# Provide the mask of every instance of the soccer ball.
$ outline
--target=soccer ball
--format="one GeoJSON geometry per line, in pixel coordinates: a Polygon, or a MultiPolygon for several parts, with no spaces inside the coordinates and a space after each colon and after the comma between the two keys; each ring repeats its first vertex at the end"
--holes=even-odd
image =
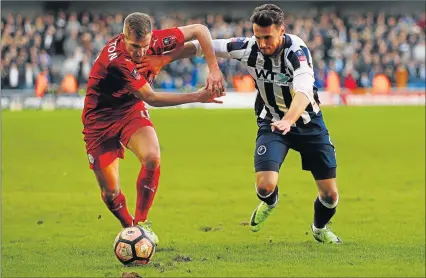
{"type": "Polygon", "coordinates": [[[122,229],[115,238],[113,248],[114,248],[114,252],[119,261],[125,265],[129,266],[140,265],[144,265],[149,263],[155,252],[156,247],[152,240],[147,236],[147,232],[142,228],[138,226],[135,226],[122,229]]]}

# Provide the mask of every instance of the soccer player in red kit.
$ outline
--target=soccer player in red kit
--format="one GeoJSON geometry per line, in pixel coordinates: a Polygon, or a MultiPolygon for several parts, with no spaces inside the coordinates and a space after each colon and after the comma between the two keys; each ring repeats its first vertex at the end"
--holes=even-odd
{"type": "Polygon", "coordinates": [[[209,30],[205,26],[197,24],[163,30],[152,30],[151,22],[148,15],[141,13],[131,13],[124,21],[123,33],[110,40],[103,49],[95,61],[90,73],[82,116],[84,139],[90,166],[93,170],[101,190],[101,197],[108,208],[121,223],[123,227],[139,225],[149,232],[154,243],[158,244],[158,238],[147,221],[147,216],[157,190],[160,174],[160,153],[158,139],[144,102],[152,106],[172,106],[186,103],[199,102],[209,102],[222,103],[216,97],[224,96],[224,84],[223,77],[216,60],[209,30]],[[206,54],[206,59],[210,72],[206,82],[206,86],[194,93],[181,94],[173,93],[155,93],[151,87],[154,76],[148,72],[138,72],[137,65],[146,54],[161,54],[179,47],[183,46],[184,42],[197,38],[206,54]],[[128,211],[126,204],[126,199],[119,186],[119,158],[124,158],[124,147],[130,149],[137,157],[142,165],[137,178],[137,198],[135,215],[134,220],[128,211]]]}

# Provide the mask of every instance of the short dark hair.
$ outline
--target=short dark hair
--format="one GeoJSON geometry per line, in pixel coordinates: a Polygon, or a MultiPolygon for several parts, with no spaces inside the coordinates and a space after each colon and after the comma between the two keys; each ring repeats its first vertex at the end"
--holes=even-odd
{"type": "Polygon", "coordinates": [[[138,39],[143,38],[148,34],[151,33],[152,29],[151,19],[150,19],[149,15],[142,13],[137,12],[129,14],[125,19],[124,22],[124,30],[123,30],[125,35],[128,36],[132,33],[134,33],[138,39]]]}
{"type": "Polygon", "coordinates": [[[283,26],[284,24],[284,13],[277,5],[271,4],[265,4],[255,8],[252,15],[250,19],[252,23],[254,23],[262,27],[266,27],[270,26],[274,24],[279,26],[283,26]]]}

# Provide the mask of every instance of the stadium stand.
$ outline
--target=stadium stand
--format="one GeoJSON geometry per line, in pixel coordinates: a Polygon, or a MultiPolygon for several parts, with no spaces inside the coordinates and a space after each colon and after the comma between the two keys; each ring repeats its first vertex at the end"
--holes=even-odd
{"type": "MultiPolygon", "coordinates": [[[[335,9],[326,14],[313,9],[302,15],[295,12],[287,12],[286,17],[287,32],[296,34],[306,41],[314,59],[316,84],[320,88],[329,88],[337,93],[344,88],[356,93],[362,93],[365,88],[388,88],[388,81],[393,88],[425,88],[426,71],[425,66],[425,25],[426,17],[424,12],[412,12],[404,14],[389,14],[385,12],[372,12],[349,14],[344,14],[335,9]]],[[[2,14],[1,27],[2,44],[1,61],[1,88],[7,89],[31,90],[36,96],[43,96],[46,91],[69,94],[83,93],[93,61],[105,42],[114,35],[121,32],[123,19],[128,12],[108,13],[63,11],[59,10],[30,16],[17,13],[2,14]]],[[[186,24],[201,23],[209,26],[213,38],[251,36],[252,32],[248,17],[236,18],[217,13],[192,15],[176,13],[152,13],[155,28],[162,29],[186,24]]],[[[181,60],[168,65],[155,80],[155,87],[170,90],[190,90],[204,83],[207,69],[203,58],[181,60]]],[[[226,79],[228,88],[238,91],[254,90],[245,70],[237,61],[220,59],[220,66],[226,79]]]]}

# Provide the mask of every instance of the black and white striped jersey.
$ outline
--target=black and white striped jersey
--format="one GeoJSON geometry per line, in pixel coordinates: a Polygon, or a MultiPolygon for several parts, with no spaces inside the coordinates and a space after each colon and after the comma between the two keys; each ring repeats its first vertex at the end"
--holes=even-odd
{"type": "MultiPolygon", "coordinates": [[[[255,106],[255,110],[258,117],[275,121],[280,120],[288,110],[291,104],[295,90],[304,93],[311,102],[296,123],[296,126],[301,127],[308,125],[311,121],[318,117],[322,118],[322,114],[320,110],[317,89],[314,85],[314,76],[312,58],[309,50],[304,41],[298,36],[291,34],[284,34],[283,47],[282,52],[274,57],[263,55],[259,49],[254,36],[250,38],[246,37],[239,38],[221,39],[213,40],[216,56],[226,58],[236,59],[245,65],[254,80],[257,91],[257,96],[255,106]]],[[[203,54],[198,42],[193,42],[197,49],[197,56],[202,56],[203,54]]]]}

